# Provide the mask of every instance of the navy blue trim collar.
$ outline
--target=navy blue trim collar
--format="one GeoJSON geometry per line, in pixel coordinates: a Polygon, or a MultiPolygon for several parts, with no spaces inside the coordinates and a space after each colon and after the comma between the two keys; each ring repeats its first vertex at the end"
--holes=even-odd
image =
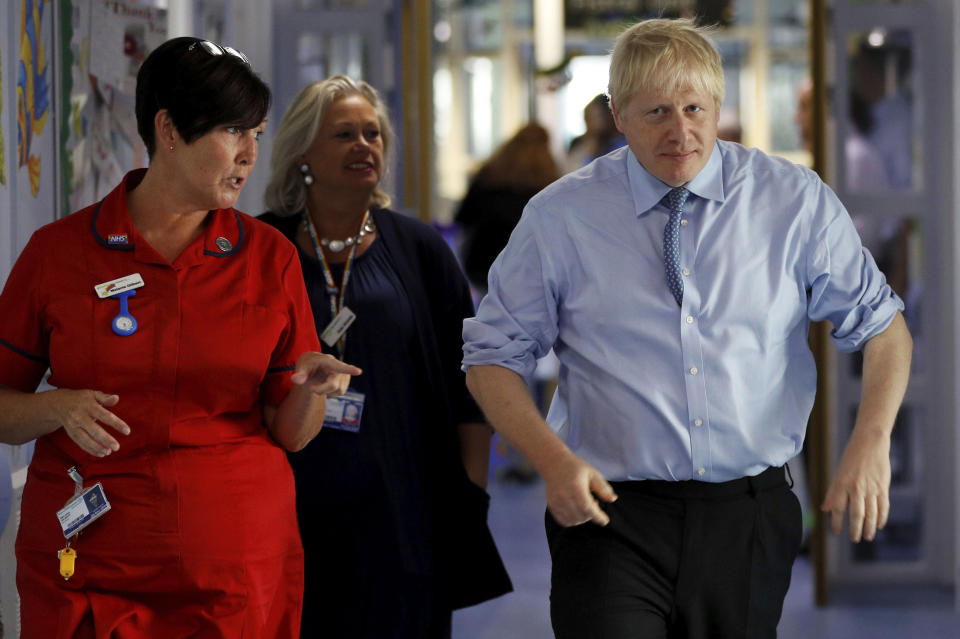
{"type": "Polygon", "coordinates": [[[208,249],[204,248],[204,254],[209,256],[218,257],[228,257],[234,255],[242,246],[244,241],[245,235],[243,224],[239,214],[235,209],[231,209],[238,227],[238,238],[236,243],[231,250],[225,252],[221,251],[212,251],[208,249]]]}
{"type": "MultiPolygon", "coordinates": [[[[129,241],[129,236],[125,237],[126,242],[112,242],[102,237],[97,230],[97,223],[101,207],[102,207],[104,200],[100,200],[97,204],[91,219],[90,226],[92,234],[98,243],[105,248],[116,250],[122,250],[129,251],[134,250],[134,244],[129,241]]],[[[237,227],[238,235],[236,244],[228,251],[214,251],[204,248],[203,254],[214,257],[228,257],[234,255],[243,245],[245,237],[245,233],[242,221],[238,212],[232,208],[232,210],[237,227]]]]}

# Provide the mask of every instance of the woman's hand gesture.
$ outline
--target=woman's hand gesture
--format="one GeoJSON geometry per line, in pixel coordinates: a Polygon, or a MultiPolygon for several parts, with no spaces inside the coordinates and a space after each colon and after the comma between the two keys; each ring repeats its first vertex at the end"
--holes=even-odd
{"type": "Polygon", "coordinates": [[[362,370],[339,360],[330,355],[316,352],[306,352],[299,357],[296,367],[291,379],[294,385],[306,387],[312,394],[335,397],[344,394],[348,389],[351,377],[362,374],[362,370]]]}

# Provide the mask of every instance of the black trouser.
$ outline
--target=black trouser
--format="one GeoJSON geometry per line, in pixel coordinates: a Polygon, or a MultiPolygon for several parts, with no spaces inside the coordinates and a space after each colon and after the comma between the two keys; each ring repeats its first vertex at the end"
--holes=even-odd
{"type": "Polygon", "coordinates": [[[591,523],[564,529],[547,512],[546,527],[552,560],[551,619],[557,639],[755,639],[775,637],[794,560],[799,548],[802,528],[800,504],[785,481],[783,468],[771,468],[757,476],[723,483],[647,481],[613,482],[619,500],[603,506],[611,521],[605,528],[591,523]]]}

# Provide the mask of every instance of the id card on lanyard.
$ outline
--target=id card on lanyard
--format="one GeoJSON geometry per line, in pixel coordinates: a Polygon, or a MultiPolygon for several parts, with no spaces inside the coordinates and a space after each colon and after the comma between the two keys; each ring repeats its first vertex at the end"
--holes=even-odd
{"type": "MultiPolygon", "coordinates": [[[[344,267],[342,280],[339,288],[334,281],[332,273],[323,252],[314,223],[309,214],[305,211],[303,216],[317,256],[322,268],[328,293],[332,320],[322,332],[320,338],[329,347],[337,346],[341,359],[344,356],[347,330],[356,318],[355,314],[344,304],[344,299],[355,256],[358,243],[352,244],[344,267]]],[[[361,223],[361,228],[366,226],[369,215],[367,210],[361,223]]]]}
{"type": "Polygon", "coordinates": [[[102,485],[98,482],[92,486],[84,488],[83,479],[75,467],[67,469],[67,474],[75,482],[75,489],[74,494],[56,514],[66,539],[66,544],[64,548],[58,551],[57,555],[60,565],[60,575],[67,581],[73,576],[76,569],[77,555],[76,549],[72,547],[72,543],[76,541],[80,532],[109,511],[111,506],[105,495],[102,485]]]}
{"type": "MultiPolygon", "coordinates": [[[[322,267],[329,297],[332,320],[320,335],[321,340],[332,349],[336,344],[341,358],[345,355],[346,332],[357,316],[344,304],[344,298],[357,248],[358,242],[352,244],[345,266],[341,284],[337,287],[330,268],[323,253],[314,224],[308,213],[304,212],[304,219],[318,259],[322,267]]],[[[354,433],[359,432],[365,398],[363,394],[351,389],[346,393],[338,397],[328,397],[326,401],[326,409],[323,427],[354,433]]],[[[366,226],[369,215],[367,210],[361,223],[361,229],[366,226]]]]}

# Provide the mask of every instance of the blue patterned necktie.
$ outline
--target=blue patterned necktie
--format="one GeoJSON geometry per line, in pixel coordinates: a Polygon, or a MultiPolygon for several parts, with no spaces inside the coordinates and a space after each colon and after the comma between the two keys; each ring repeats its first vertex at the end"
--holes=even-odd
{"type": "Polygon", "coordinates": [[[670,190],[662,200],[663,204],[669,209],[670,215],[664,230],[664,259],[667,283],[670,290],[679,305],[681,304],[683,295],[683,282],[681,276],[679,262],[679,237],[680,221],[683,210],[683,206],[690,194],[688,190],[682,187],[678,187],[670,190]]]}

